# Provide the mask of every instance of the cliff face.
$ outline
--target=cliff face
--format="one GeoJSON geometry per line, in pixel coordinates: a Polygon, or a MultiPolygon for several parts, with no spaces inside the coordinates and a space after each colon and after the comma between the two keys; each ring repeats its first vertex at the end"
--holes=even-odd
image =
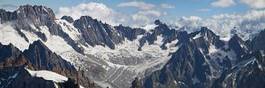
{"type": "Polygon", "coordinates": [[[55,86],[53,81],[46,80],[42,78],[34,77],[33,77],[25,70],[23,66],[16,66],[18,67],[13,66],[11,67],[7,67],[0,69],[1,72],[0,75],[1,80],[2,78],[0,86],[4,88],[37,88],[35,87],[42,88],[54,88],[55,86]]]}
{"type": "Polygon", "coordinates": [[[262,43],[263,39],[262,40],[263,30],[252,40],[244,41],[239,37],[235,35],[228,41],[223,41],[216,35],[208,29],[203,27],[200,31],[196,31],[189,34],[186,32],[179,33],[177,37],[179,41],[177,45],[181,46],[177,51],[173,53],[169,61],[164,65],[162,69],[156,71],[151,73],[147,76],[141,79],[137,78],[132,82],[132,88],[175,88],[173,87],[180,88],[261,88],[265,86],[265,85],[261,84],[264,82],[264,77],[261,75],[264,74],[264,51],[262,43]],[[225,54],[230,52],[233,51],[233,53],[225,54]]]}
{"type": "MultiPolygon", "coordinates": [[[[68,77],[72,84],[68,84],[71,85],[81,85],[85,87],[92,88],[96,86],[87,78],[83,76],[81,72],[77,71],[74,66],[70,63],[66,61],[56,54],[48,49],[41,41],[35,41],[30,45],[28,49],[22,52],[11,44],[9,45],[4,45],[0,44],[0,67],[3,72],[0,77],[3,77],[3,79],[12,80],[10,81],[5,81],[1,83],[2,86],[6,86],[8,88],[15,88],[21,84],[21,88],[35,88],[41,85],[44,85],[40,87],[46,88],[50,88],[54,86],[54,85],[53,81],[49,81],[42,78],[35,77],[31,75],[27,71],[25,68],[38,71],[39,70],[45,70],[54,72],[64,76],[68,77]]],[[[62,83],[63,84],[58,83],[61,85],[67,85],[62,83]]]]}
{"type": "Polygon", "coordinates": [[[73,25],[77,28],[78,28],[80,32],[81,32],[84,39],[89,45],[93,46],[97,45],[101,45],[105,46],[105,45],[112,49],[116,48],[115,47],[115,44],[121,43],[122,41],[122,36],[119,35],[117,30],[113,30],[115,29],[111,27],[111,26],[107,24],[103,24],[103,23],[96,20],[97,19],[92,19],[91,17],[87,16],[83,16],[79,19],[74,21],[73,25]]]}
{"type": "Polygon", "coordinates": [[[188,88],[222,88],[229,87],[236,88],[249,87],[253,86],[258,88],[265,86],[260,83],[265,81],[262,76],[264,65],[264,31],[262,31],[252,39],[245,41],[236,34],[229,40],[223,40],[215,33],[206,27],[202,27],[195,31],[189,31],[177,30],[158,20],[154,21],[154,27],[148,30],[120,25],[118,26],[113,26],[88,16],[83,16],[75,20],[69,16],[64,16],[60,19],[56,19],[52,10],[44,6],[36,6],[26,5],[20,7],[12,13],[4,10],[0,10],[0,29],[1,43],[6,45],[0,44],[0,70],[5,72],[0,74],[3,79],[8,79],[8,81],[1,81],[1,85],[10,87],[11,82],[22,87],[31,88],[35,88],[39,85],[46,87],[54,87],[54,83],[61,87],[77,87],[81,85],[87,88],[99,87],[91,81],[94,81],[104,87],[125,88],[130,87],[131,81],[133,88],[151,87],[158,88],[169,88],[173,87],[188,88]],[[64,82],[57,83],[53,81],[49,81],[42,77],[38,77],[37,74],[32,75],[28,70],[37,71],[42,70],[55,73],[67,77],[64,82]],[[2,25],[8,25],[8,27],[2,27],[2,25]],[[9,81],[15,79],[17,81],[9,81]],[[31,81],[35,84],[30,84],[31,81]]]}

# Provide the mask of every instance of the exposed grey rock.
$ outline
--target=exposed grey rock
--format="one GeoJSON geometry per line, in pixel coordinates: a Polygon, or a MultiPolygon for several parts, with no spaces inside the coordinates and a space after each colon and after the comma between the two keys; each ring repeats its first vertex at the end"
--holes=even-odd
{"type": "Polygon", "coordinates": [[[237,62],[240,62],[243,58],[243,56],[247,54],[248,52],[249,54],[249,50],[247,46],[245,41],[243,41],[236,33],[228,42],[228,44],[229,48],[233,50],[235,52],[237,60],[237,62]]]}
{"type": "Polygon", "coordinates": [[[264,74],[265,72],[265,68],[264,57],[260,51],[256,51],[258,52],[254,52],[249,56],[252,56],[247,58],[239,64],[234,67],[233,68],[223,72],[223,73],[221,77],[215,80],[214,85],[213,83],[212,88],[264,88],[265,86],[264,84],[265,80],[264,74]]]}
{"type": "Polygon", "coordinates": [[[1,88],[55,88],[54,82],[50,81],[51,80],[46,80],[42,78],[36,77],[32,77],[31,74],[30,74],[25,70],[23,66],[19,66],[21,67],[8,67],[1,69],[0,70],[0,75],[1,81],[0,79],[1,85],[0,83],[1,88]]]}
{"type": "Polygon", "coordinates": [[[13,12],[9,12],[1,9],[0,11],[0,15],[1,23],[14,22],[13,25],[13,26],[17,31],[25,40],[29,42],[27,37],[20,31],[23,30],[29,31],[35,33],[38,37],[44,41],[48,40],[47,39],[46,35],[40,32],[40,27],[42,26],[46,26],[48,27],[48,31],[53,35],[57,35],[61,37],[78,52],[82,54],[83,54],[83,49],[77,46],[77,43],[72,39],[70,37],[67,33],[64,32],[60,25],[55,22],[56,18],[54,13],[51,9],[44,6],[40,6],[34,5],[35,6],[29,5],[23,5],[25,6],[20,6],[18,9],[13,12]],[[35,28],[36,26],[37,30],[32,28],[33,25],[35,28]]]}
{"type": "Polygon", "coordinates": [[[144,88],[171,88],[175,87],[184,88],[192,88],[194,87],[199,88],[203,88],[208,87],[210,86],[206,84],[209,83],[211,79],[209,78],[211,74],[211,71],[207,62],[206,63],[206,59],[203,54],[198,48],[194,42],[190,41],[188,34],[184,31],[183,34],[178,36],[183,36],[179,38],[181,47],[174,53],[172,55],[170,60],[164,66],[161,70],[156,71],[152,74],[151,75],[144,78],[143,82],[144,88]]]}
{"type": "MultiPolygon", "coordinates": [[[[96,86],[88,79],[88,78],[84,76],[82,72],[77,71],[73,65],[51,51],[39,40],[34,42],[28,47],[30,48],[22,52],[18,49],[12,45],[1,45],[0,43],[0,69],[11,68],[16,67],[20,67],[24,68],[25,66],[30,69],[33,70],[45,70],[52,71],[65,76],[72,79],[77,80],[79,80],[75,82],[78,84],[84,85],[82,86],[90,88],[91,86],[92,88],[96,86]]],[[[46,81],[40,80],[41,83],[46,83],[46,81]]],[[[40,85],[37,81],[36,84],[36,85],[40,85]]],[[[22,82],[20,81],[19,81],[17,82],[22,82]]],[[[47,88],[52,88],[50,87],[49,87],[47,88]]]]}
{"type": "Polygon", "coordinates": [[[192,37],[193,37],[194,40],[197,46],[201,48],[203,51],[203,53],[209,53],[209,51],[208,51],[211,45],[214,45],[216,48],[220,48],[224,46],[225,44],[224,42],[220,40],[219,36],[218,36],[209,29],[206,27],[200,27],[202,28],[198,31],[193,32],[188,35],[192,37]],[[198,36],[200,37],[197,37],[198,36]]]}
{"type": "Polygon", "coordinates": [[[264,47],[265,43],[265,40],[264,42],[265,36],[265,29],[263,30],[257,35],[255,35],[257,36],[252,39],[250,47],[253,49],[251,50],[265,50],[265,45],[264,47]]]}
{"type": "Polygon", "coordinates": [[[115,26],[115,29],[119,31],[119,33],[124,37],[122,38],[126,38],[131,41],[132,41],[136,39],[138,35],[142,35],[147,32],[143,29],[137,28],[126,27],[122,25],[118,25],[120,26],[115,26]]]}
{"type": "Polygon", "coordinates": [[[157,37],[161,35],[163,38],[163,43],[160,47],[163,49],[167,49],[166,45],[165,47],[166,44],[171,42],[177,39],[177,37],[178,31],[177,31],[174,29],[170,29],[166,24],[161,22],[158,20],[157,19],[154,23],[158,26],[156,27],[152,30],[151,29],[151,33],[149,33],[149,32],[145,34],[145,36],[141,38],[139,42],[140,42],[140,46],[139,46],[138,50],[141,50],[142,46],[146,43],[148,43],[150,46],[150,44],[154,44],[154,43],[157,39],[157,37]]]}
{"type": "Polygon", "coordinates": [[[79,29],[79,30],[82,34],[83,37],[88,44],[92,46],[99,45],[105,46],[105,45],[112,49],[116,48],[115,47],[115,44],[121,43],[122,41],[122,37],[120,36],[119,35],[117,31],[110,27],[111,26],[107,24],[103,24],[103,23],[96,20],[97,19],[92,19],[91,17],[87,16],[83,16],[79,19],[74,21],[74,26],[79,29]]]}
{"type": "Polygon", "coordinates": [[[73,23],[74,21],[74,19],[70,16],[64,16],[60,18],[63,19],[69,22],[69,23],[73,23]]]}

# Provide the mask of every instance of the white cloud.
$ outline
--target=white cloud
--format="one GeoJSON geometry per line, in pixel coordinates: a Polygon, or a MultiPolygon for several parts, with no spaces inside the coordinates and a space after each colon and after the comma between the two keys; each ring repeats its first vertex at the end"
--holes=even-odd
{"type": "MultiPolygon", "coordinates": [[[[64,15],[68,15],[74,17],[72,18],[77,19],[81,16],[87,15],[112,25],[116,25],[121,24],[129,26],[138,27],[144,26],[153,23],[154,20],[158,19],[162,16],[166,15],[168,13],[153,9],[149,10],[142,10],[135,12],[137,13],[129,14],[125,14],[118,12],[113,9],[112,9],[101,3],[90,2],[92,3],[81,4],[71,7],[61,7],[58,14],[59,18],[64,15]]],[[[244,14],[224,14],[216,15],[206,19],[194,16],[188,17],[183,17],[177,20],[176,24],[180,27],[186,26],[188,27],[189,26],[193,28],[197,28],[201,26],[206,26],[213,30],[217,33],[222,35],[223,36],[227,36],[232,28],[237,27],[242,31],[245,32],[249,32],[249,30],[255,30],[264,29],[265,27],[265,10],[254,10],[248,12],[244,14]]],[[[170,20],[166,21],[169,22],[170,20]]]]}
{"type": "Polygon", "coordinates": [[[207,12],[211,11],[211,9],[205,8],[201,9],[199,9],[195,11],[202,12],[207,12]]]}
{"type": "Polygon", "coordinates": [[[73,17],[74,19],[78,19],[82,16],[90,16],[95,19],[97,19],[112,25],[117,25],[121,24],[129,26],[139,27],[153,22],[156,19],[162,15],[165,15],[167,14],[165,13],[162,14],[160,11],[156,10],[142,10],[135,12],[137,13],[130,14],[126,14],[118,12],[113,9],[112,9],[104,4],[100,3],[90,2],[91,3],[86,3],[80,4],[76,6],[68,7],[63,7],[59,8],[58,15],[57,13],[58,18],[63,17],[61,16],[67,15],[73,17]]]}
{"type": "Polygon", "coordinates": [[[211,3],[212,6],[217,7],[222,7],[223,8],[232,6],[236,4],[234,1],[235,0],[218,0],[216,1],[211,3]]]}
{"type": "Polygon", "coordinates": [[[246,4],[252,8],[256,9],[260,9],[265,8],[265,0],[241,0],[241,2],[246,4]]]}
{"type": "Polygon", "coordinates": [[[124,19],[120,19],[124,16],[123,15],[117,12],[116,12],[112,9],[108,7],[104,4],[100,3],[91,2],[89,3],[83,3],[76,6],[70,7],[63,7],[59,8],[58,18],[62,17],[63,15],[67,15],[73,17],[75,19],[77,19],[81,17],[82,16],[90,16],[94,18],[98,19],[113,25],[117,25],[119,22],[124,21],[124,19]],[[121,18],[117,18],[115,17],[121,17],[121,18]]]}
{"type": "Polygon", "coordinates": [[[160,4],[161,8],[167,8],[168,9],[175,8],[175,6],[170,4],[169,4],[164,3],[160,4]]]}
{"type": "Polygon", "coordinates": [[[153,10],[147,10],[145,11],[140,11],[135,14],[132,15],[132,20],[134,24],[133,26],[137,26],[135,25],[140,26],[144,26],[151,23],[156,19],[161,16],[161,13],[159,11],[153,10]]]}
{"type": "Polygon", "coordinates": [[[200,23],[202,20],[203,19],[197,16],[191,16],[189,17],[181,17],[181,18],[177,20],[176,25],[177,26],[181,27],[186,26],[197,27],[202,25],[200,23]]]}
{"type": "Polygon", "coordinates": [[[191,31],[198,30],[199,27],[204,26],[205,26],[211,29],[222,37],[230,37],[230,32],[235,26],[236,28],[236,30],[241,34],[240,36],[246,39],[247,39],[253,34],[258,32],[263,29],[265,29],[265,13],[264,9],[263,11],[251,10],[253,11],[249,11],[244,14],[222,14],[216,15],[206,19],[203,19],[199,17],[194,16],[188,17],[183,17],[179,19],[177,19],[176,25],[180,27],[187,27],[189,28],[185,30],[191,31]]]}
{"type": "Polygon", "coordinates": [[[16,9],[19,7],[13,4],[0,4],[0,8],[4,8],[5,10],[12,11],[16,10],[16,9]]]}
{"type": "Polygon", "coordinates": [[[118,4],[118,7],[133,7],[143,10],[149,10],[154,8],[156,6],[152,4],[139,1],[133,1],[131,2],[126,2],[118,4]]]}

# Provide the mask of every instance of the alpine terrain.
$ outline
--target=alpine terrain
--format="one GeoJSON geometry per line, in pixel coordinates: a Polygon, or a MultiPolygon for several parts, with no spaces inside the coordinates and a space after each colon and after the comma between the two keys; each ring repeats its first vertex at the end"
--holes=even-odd
{"type": "MultiPolygon", "coordinates": [[[[40,5],[23,5],[12,11],[0,8],[0,88],[265,88],[265,28],[255,29],[255,33],[248,34],[248,30],[238,31],[241,27],[231,29],[230,37],[226,37],[207,26],[193,27],[188,25],[182,26],[173,26],[161,20],[156,20],[148,27],[138,27],[126,26],[122,24],[116,25],[112,25],[90,16],[80,16],[77,19],[67,15],[61,17],[57,17],[54,11],[50,8],[40,5]],[[252,36],[248,38],[242,37],[244,34],[252,36]]],[[[259,20],[265,22],[265,14],[264,18],[259,20]]]]}

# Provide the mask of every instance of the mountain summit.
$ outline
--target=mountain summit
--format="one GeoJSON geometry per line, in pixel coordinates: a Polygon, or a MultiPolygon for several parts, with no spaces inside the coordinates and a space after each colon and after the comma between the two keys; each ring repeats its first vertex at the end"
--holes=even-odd
{"type": "Polygon", "coordinates": [[[78,19],[74,19],[70,16],[56,17],[52,9],[42,6],[25,5],[12,12],[1,9],[0,14],[0,87],[5,88],[34,88],[38,87],[45,88],[78,88],[82,87],[89,88],[185,88],[248,88],[252,87],[257,88],[264,88],[264,60],[265,31],[263,30],[258,33],[252,38],[246,40],[241,38],[236,32],[230,39],[223,40],[219,34],[207,27],[200,27],[193,31],[181,30],[173,28],[169,25],[159,20],[155,20],[150,30],[142,28],[135,28],[123,25],[113,26],[96,19],[89,16],[82,16],[78,19]]]}

